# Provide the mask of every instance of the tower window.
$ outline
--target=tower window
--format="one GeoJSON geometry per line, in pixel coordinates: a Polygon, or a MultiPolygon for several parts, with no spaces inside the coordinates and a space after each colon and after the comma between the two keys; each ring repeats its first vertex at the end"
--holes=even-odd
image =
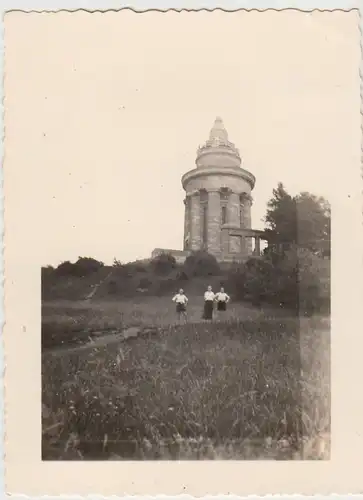
{"type": "Polygon", "coordinates": [[[221,221],[222,225],[226,224],[227,222],[227,211],[226,206],[222,206],[221,213],[221,221]]]}

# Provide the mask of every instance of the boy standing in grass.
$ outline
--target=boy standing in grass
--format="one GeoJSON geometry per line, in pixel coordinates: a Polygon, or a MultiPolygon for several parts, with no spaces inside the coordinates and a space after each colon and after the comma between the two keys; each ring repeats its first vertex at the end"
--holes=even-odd
{"type": "Polygon", "coordinates": [[[186,311],[186,307],[188,302],[188,299],[184,293],[184,289],[180,289],[178,293],[174,296],[172,300],[176,303],[176,310],[178,317],[179,322],[182,318],[185,322],[186,320],[187,315],[186,311]]]}

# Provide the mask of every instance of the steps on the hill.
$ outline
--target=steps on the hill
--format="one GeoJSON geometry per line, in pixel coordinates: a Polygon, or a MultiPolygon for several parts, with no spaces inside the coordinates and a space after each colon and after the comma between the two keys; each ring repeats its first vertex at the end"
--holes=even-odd
{"type": "Polygon", "coordinates": [[[92,291],[85,296],[84,300],[89,300],[94,297],[98,290],[100,286],[110,278],[113,272],[113,270],[111,270],[106,277],[101,280],[98,284],[93,285],[93,287],[92,291]]]}

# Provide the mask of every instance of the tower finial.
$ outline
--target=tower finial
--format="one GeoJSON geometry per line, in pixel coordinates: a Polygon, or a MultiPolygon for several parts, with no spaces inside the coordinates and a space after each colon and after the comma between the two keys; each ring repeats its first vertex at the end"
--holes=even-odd
{"type": "Polygon", "coordinates": [[[221,117],[217,116],[215,120],[214,124],[210,132],[209,139],[211,141],[217,141],[223,143],[228,143],[228,134],[225,128],[221,117]]]}

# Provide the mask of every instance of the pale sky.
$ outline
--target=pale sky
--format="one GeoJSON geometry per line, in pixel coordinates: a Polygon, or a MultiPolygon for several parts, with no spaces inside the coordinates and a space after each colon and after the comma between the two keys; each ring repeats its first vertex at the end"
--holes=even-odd
{"type": "Polygon", "coordinates": [[[360,154],[359,80],[357,73],[360,60],[358,12],[304,13],[298,11],[163,13],[138,14],[128,11],[114,13],[7,14],[5,18],[6,72],[5,85],[6,107],[5,186],[8,190],[7,209],[22,222],[26,216],[32,221],[22,234],[20,244],[26,249],[33,238],[43,240],[36,257],[43,266],[87,255],[111,264],[114,257],[122,261],[148,257],[155,247],[182,249],[184,197],[180,177],[194,167],[197,146],[207,139],[216,115],[222,117],[230,139],[240,150],[245,168],[256,176],[252,214],[253,229],[263,228],[262,218],[273,189],[280,180],[291,194],[304,190],[325,196],[333,203],[342,182],[337,172],[348,168],[350,160],[360,154]],[[6,169],[7,161],[16,167],[6,169]]]}

